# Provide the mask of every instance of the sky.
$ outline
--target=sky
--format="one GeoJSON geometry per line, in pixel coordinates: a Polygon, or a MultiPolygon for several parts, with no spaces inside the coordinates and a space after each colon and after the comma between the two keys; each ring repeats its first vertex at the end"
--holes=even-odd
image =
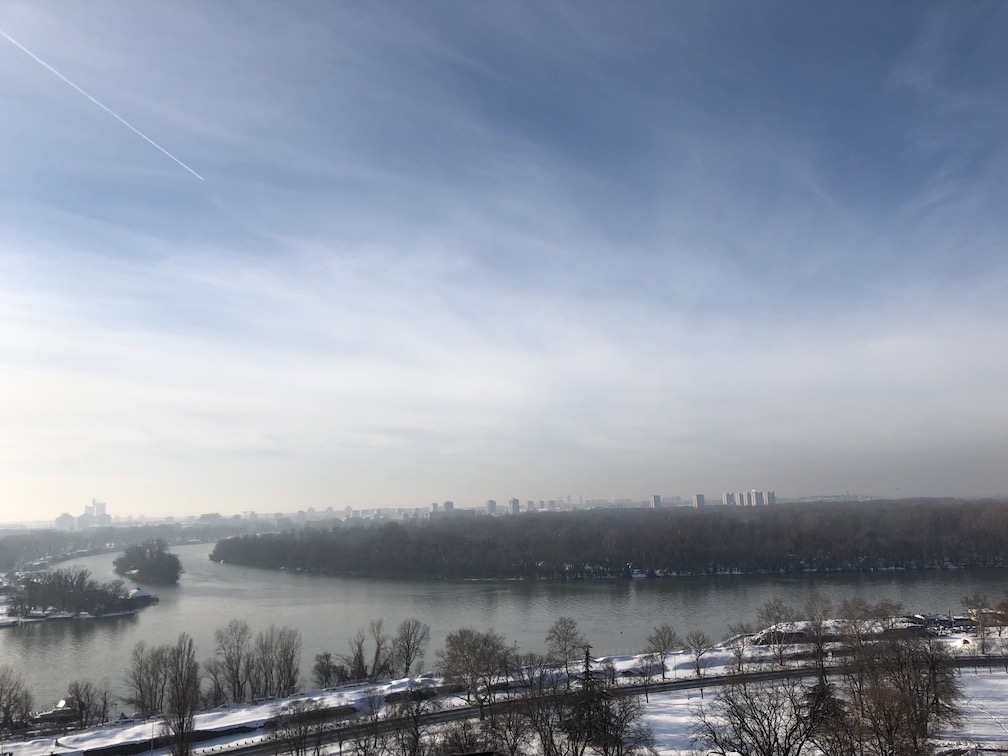
{"type": "Polygon", "coordinates": [[[1000,3],[736,3],[726,2],[246,3],[13,2],[0,10],[0,521],[51,518],[99,498],[113,515],[429,506],[434,500],[479,507],[488,499],[617,499],[767,488],[783,498],[844,492],[885,497],[1008,495],[1008,254],[1008,47],[1008,7],[1000,3]]]}

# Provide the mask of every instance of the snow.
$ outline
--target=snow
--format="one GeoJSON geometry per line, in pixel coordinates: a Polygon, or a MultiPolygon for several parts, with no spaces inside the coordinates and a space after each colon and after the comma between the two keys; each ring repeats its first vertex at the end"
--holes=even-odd
{"type": "MultiPolygon", "coordinates": [[[[223,734],[220,739],[203,741],[193,751],[199,756],[220,753],[222,746],[260,742],[268,737],[260,727],[280,709],[298,701],[316,701],[327,707],[350,705],[366,711],[374,699],[415,686],[436,686],[442,681],[436,678],[422,677],[397,680],[381,684],[357,684],[329,690],[307,692],[282,701],[273,700],[252,705],[230,705],[196,715],[197,730],[228,733],[236,728],[256,730],[243,735],[223,734]]],[[[942,744],[1002,744],[1008,741],[1008,672],[1003,669],[961,669],[964,717],[962,724],[942,734],[942,744]]],[[[2,749],[16,756],[74,755],[83,751],[126,743],[150,741],[152,735],[160,736],[163,730],[160,718],[141,722],[112,723],[90,731],[61,735],[56,743],[52,737],[34,740],[5,742],[2,749]]],[[[704,696],[711,697],[711,690],[693,689],[668,693],[651,693],[646,708],[645,721],[654,731],[661,756],[690,756],[695,753],[691,742],[692,712],[704,696]]],[[[725,673],[734,658],[728,649],[719,646],[701,658],[705,678],[725,673]]],[[[695,678],[693,660],[688,651],[677,651],[667,656],[667,679],[695,678]]],[[[610,662],[620,676],[631,671],[639,657],[625,655],[596,659],[596,669],[610,662]]],[[[766,647],[753,646],[747,649],[748,663],[769,662],[771,658],[766,647]]],[[[964,636],[952,635],[946,639],[954,653],[963,647],[964,636]]],[[[462,697],[453,697],[443,702],[447,706],[463,705],[462,697]]],[[[167,748],[153,751],[158,756],[165,756],[167,748]]]]}

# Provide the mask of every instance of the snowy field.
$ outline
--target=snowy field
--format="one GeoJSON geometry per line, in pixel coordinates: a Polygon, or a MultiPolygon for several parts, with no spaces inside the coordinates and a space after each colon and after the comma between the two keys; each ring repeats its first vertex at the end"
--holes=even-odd
{"type": "MultiPolygon", "coordinates": [[[[235,728],[254,730],[242,735],[231,735],[200,743],[194,752],[200,756],[219,754],[230,745],[256,743],[267,738],[261,725],[287,703],[300,700],[317,701],[328,707],[348,705],[367,709],[367,701],[416,685],[437,685],[441,680],[414,677],[378,685],[358,684],[327,691],[308,692],[282,702],[226,707],[196,715],[197,730],[226,732],[235,728]]],[[[962,669],[961,676],[965,719],[961,726],[942,734],[941,745],[973,745],[1008,748],[1008,674],[1003,669],[984,670],[962,669]]],[[[72,755],[84,751],[124,743],[150,741],[153,735],[161,735],[160,721],[149,721],[137,724],[111,724],[95,730],[30,741],[10,741],[0,744],[0,750],[18,756],[72,755]]],[[[692,711],[701,701],[700,689],[670,693],[652,693],[646,707],[645,721],[654,731],[661,756],[694,756],[691,740],[692,711]]],[[[667,656],[667,679],[687,679],[696,677],[692,659],[686,651],[680,651],[667,656]]],[[[719,646],[703,657],[704,676],[711,677],[724,673],[732,660],[731,652],[719,646]]],[[[610,662],[619,673],[628,671],[637,664],[635,656],[597,658],[598,666],[610,662]]],[[[766,647],[752,647],[746,650],[751,663],[771,661],[766,647]]],[[[953,636],[948,639],[952,647],[961,647],[963,639],[953,636]]],[[[463,705],[464,699],[444,701],[444,706],[463,705]]],[[[154,749],[153,754],[165,756],[167,749],[154,749]]],[[[703,695],[709,700],[714,691],[708,688],[703,695]]]]}

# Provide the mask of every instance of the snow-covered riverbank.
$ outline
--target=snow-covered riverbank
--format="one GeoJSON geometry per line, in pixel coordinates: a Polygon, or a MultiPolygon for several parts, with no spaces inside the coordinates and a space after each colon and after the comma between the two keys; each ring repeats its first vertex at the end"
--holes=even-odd
{"type": "MultiPolygon", "coordinates": [[[[195,727],[202,732],[220,732],[222,737],[205,740],[194,750],[197,755],[219,753],[229,745],[262,741],[269,737],[263,725],[282,708],[295,701],[315,701],[326,707],[352,706],[364,710],[374,701],[416,685],[436,685],[441,681],[431,678],[412,678],[375,685],[356,684],[324,691],[310,691],[283,701],[272,701],[254,705],[230,706],[198,714],[195,727]]],[[[965,668],[960,671],[963,694],[964,722],[941,735],[944,745],[966,744],[990,745],[1008,743],[1008,674],[1003,669],[965,668]]],[[[159,719],[142,722],[114,723],[94,730],[34,740],[9,742],[1,749],[17,756],[71,755],[122,744],[148,742],[162,733],[159,719]]],[[[692,754],[692,711],[704,696],[711,697],[711,690],[692,689],[665,693],[651,693],[646,708],[646,721],[654,730],[659,752],[665,756],[692,754]]],[[[726,646],[718,646],[703,657],[703,667],[705,678],[714,678],[728,671],[734,657],[726,646]]],[[[692,658],[687,651],[678,651],[667,656],[668,678],[680,680],[697,679],[692,658]]],[[[627,656],[596,658],[596,666],[611,664],[620,677],[629,676],[639,657],[627,656]]],[[[746,650],[751,663],[770,662],[768,648],[755,646],[746,650]]],[[[944,640],[957,652],[970,647],[964,644],[965,636],[951,635],[944,640]]],[[[463,706],[464,699],[454,698],[444,702],[446,706],[463,706]]],[[[163,754],[167,749],[154,748],[154,753],[163,754]]]]}

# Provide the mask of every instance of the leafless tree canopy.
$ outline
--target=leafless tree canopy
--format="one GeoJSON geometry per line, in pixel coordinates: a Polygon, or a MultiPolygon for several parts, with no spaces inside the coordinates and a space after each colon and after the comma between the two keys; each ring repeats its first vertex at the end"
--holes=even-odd
{"type": "Polygon", "coordinates": [[[33,697],[20,677],[8,665],[0,665],[0,733],[11,734],[21,729],[26,725],[34,703],[33,697]]]}
{"type": "Polygon", "coordinates": [[[944,645],[879,626],[879,613],[892,608],[850,604],[840,610],[849,615],[850,636],[844,640],[851,659],[833,683],[828,682],[825,668],[814,686],[803,686],[798,676],[772,681],[741,681],[719,688],[712,702],[696,711],[694,736],[706,752],[727,756],[802,756],[814,753],[826,756],[925,756],[929,741],[940,728],[958,721],[960,693],[957,674],[950,664],[944,645]],[[870,632],[867,624],[886,632],[870,632]]]}
{"type": "Polygon", "coordinates": [[[768,682],[738,682],[719,688],[712,702],[695,711],[694,737],[707,753],[723,756],[800,756],[807,753],[814,726],[807,715],[806,691],[796,677],[768,682]]]}
{"type": "Polygon", "coordinates": [[[586,640],[579,630],[576,622],[573,618],[564,616],[557,619],[551,627],[546,637],[547,647],[552,658],[563,665],[568,678],[568,688],[570,676],[570,663],[582,656],[586,644],[586,640]]]}
{"type": "Polygon", "coordinates": [[[760,609],[758,613],[758,621],[763,628],[778,664],[783,667],[788,652],[794,643],[794,634],[791,625],[800,619],[800,613],[794,608],[777,597],[766,602],[760,609]]]}
{"type": "Polygon", "coordinates": [[[170,747],[172,756],[188,756],[192,749],[192,737],[195,727],[195,714],[200,704],[200,667],[196,658],[194,641],[187,634],[181,633],[174,646],[169,647],[165,656],[166,693],[164,710],[165,728],[170,736],[170,747]]]}
{"type": "Polygon", "coordinates": [[[290,756],[318,756],[322,751],[322,736],[324,732],[324,708],[316,701],[297,700],[283,704],[275,713],[271,722],[272,736],[277,743],[281,745],[290,756]]]}
{"type": "Polygon", "coordinates": [[[156,646],[149,648],[140,640],[132,651],[126,677],[127,696],[126,702],[136,708],[137,712],[143,719],[163,712],[167,680],[168,646],[156,646]]]}
{"type": "Polygon", "coordinates": [[[682,647],[682,642],[675,630],[670,624],[663,624],[655,627],[653,631],[647,638],[647,652],[658,655],[661,663],[661,674],[664,681],[666,674],[666,658],[668,654],[682,647]]]}
{"type": "Polygon", "coordinates": [[[220,672],[221,684],[231,702],[245,702],[248,696],[254,663],[252,648],[252,634],[247,621],[233,618],[227,625],[215,631],[216,653],[221,668],[220,672]]]}
{"type": "Polygon", "coordinates": [[[697,676],[702,676],[703,670],[702,657],[714,649],[714,643],[708,634],[702,631],[694,630],[687,634],[685,638],[686,647],[690,653],[697,676]]]}
{"type": "Polygon", "coordinates": [[[409,676],[415,665],[420,664],[430,639],[430,626],[415,618],[408,618],[399,624],[393,643],[393,654],[397,668],[403,670],[403,676],[409,676]]]}
{"type": "Polygon", "coordinates": [[[78,726],[82,728],[88,728],[105,722],[108,717],[110,694],[107,689],[99,687],[88,681],[78,681],[70,682],[67,692],[67,699],[78,712],[78,726]]]}

